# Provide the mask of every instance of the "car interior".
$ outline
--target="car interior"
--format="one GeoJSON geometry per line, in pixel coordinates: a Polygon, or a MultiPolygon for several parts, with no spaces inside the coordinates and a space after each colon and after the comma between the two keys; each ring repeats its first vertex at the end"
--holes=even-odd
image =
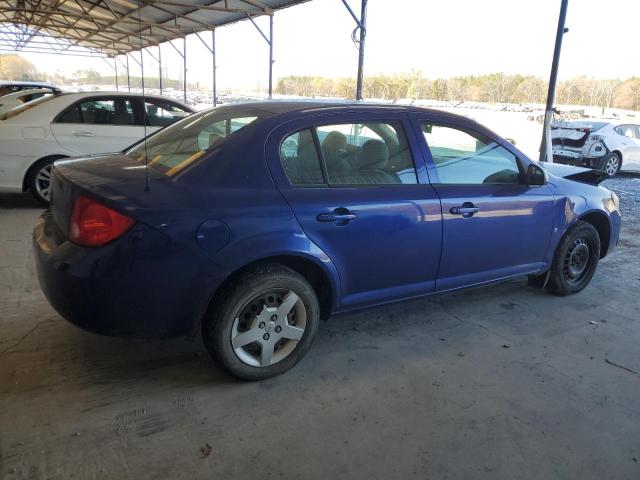
{"type": "MultiPolygon", "coordinates": [[[[368,123],[366,124],[345,124],[317,127],[316,133],[326,168],[329,185],[389,185],[407,183],[418,183],[413,162],[407,143],[403,136],[398,134],[400,127],[384,123],[368,123]]],[[[306,129],[286,138],[281,148],[281,157],[288,176],[293,184],[324,184],[324,180],[312,131],[306,129]]]]}

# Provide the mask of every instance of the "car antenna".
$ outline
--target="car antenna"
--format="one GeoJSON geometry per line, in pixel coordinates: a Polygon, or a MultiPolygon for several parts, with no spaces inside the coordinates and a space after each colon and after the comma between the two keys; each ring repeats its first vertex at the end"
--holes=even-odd
{"type": "Polygon", "coordinates": [[[138,10],[139,34],[140,48],[141,60],[140,58],[141,74],[142,98],[142,104],[144,136],[143,140],[145,156],[145,193],[150,191],[148,164],[147,133],[147,114],[145,94],[144,71],[144,66],[143,43],[142,36],[141,13],[141,7],[138,10]]]}

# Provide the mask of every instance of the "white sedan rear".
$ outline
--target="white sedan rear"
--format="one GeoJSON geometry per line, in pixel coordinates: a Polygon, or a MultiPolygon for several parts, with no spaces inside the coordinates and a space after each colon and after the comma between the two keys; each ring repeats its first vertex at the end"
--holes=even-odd
{"type": "Polygon", "coordinates": [[[594,168],[605,171],[611,178],[620,171],[629,171],[640,172],[640,125],[626,120],[578,120],[580,121],[560,122],[553,125],[551,133],[553,149],[554,162],[594,168]]]}
{"type": "Polygon", "coordinates": [[[39,98],[12,109],[0,116],[0,192],[19,192],[30,190],[38,200],[47,203],[49,198],[49,179],[52,162],[62,158],[120,151],[151,133],[194,112],[193,108],[176,101],[160,97],[120,92],[85,92],[61,94],[39,98]]]}

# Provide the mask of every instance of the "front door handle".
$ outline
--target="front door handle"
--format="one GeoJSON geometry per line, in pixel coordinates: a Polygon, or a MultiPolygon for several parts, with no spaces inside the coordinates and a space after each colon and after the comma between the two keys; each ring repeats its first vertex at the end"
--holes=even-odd
{"type": "Polygon", "coordinates": [[[338,225],[346,225],[350,221],[356,219],[356,215],[345,208],[337,208],[331,213],[322,213],[317,215],[317,221],[322,222],[332,222],[338,225]]]}
{"type": "Polygon", "coordinates": [[[93,137],[94,135],[93,133],[85,131],[74,131],[73,130],[72,135],[79,137],[93,137]]]}
{"type": "Polygon", "coordinates": [[[464,202],[462,206],[458,206],[450,208],[450,214],[461,215],[466,218],[468,218],[472,216],[479,211],[479,208],[475,206],[470,202],[464,202]]]}

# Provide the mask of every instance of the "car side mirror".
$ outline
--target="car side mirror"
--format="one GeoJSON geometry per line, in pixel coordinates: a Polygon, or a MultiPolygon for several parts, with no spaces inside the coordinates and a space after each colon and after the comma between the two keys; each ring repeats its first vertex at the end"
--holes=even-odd
{"type": "Polygon", "coordinates": [[[526,175],[526,184],[529,186],[541,186],[547,184],[547,177],[544,170],[539,166],[534,164],[530,164],[527,170],[526,175]]]}

